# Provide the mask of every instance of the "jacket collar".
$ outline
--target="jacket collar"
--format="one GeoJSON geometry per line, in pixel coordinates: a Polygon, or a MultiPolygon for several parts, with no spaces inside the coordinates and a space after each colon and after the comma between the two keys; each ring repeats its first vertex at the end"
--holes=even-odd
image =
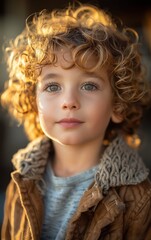
{"type": "MultiPolygon", "coordinates": [[[[115,187],[123,185],[134,185],[141,182],[147,178],[149,171],[145,166],[143,162],[138,154],[136,150],[129,147],[121,136],[116,137],[105,150],[101,159],[100,158],[100,163],[96,175],[95,182],[100,189],[102,193],[106,195],[110,187],[115,187]]],[[[31,179],[36,180],[38,186],[41,191],[41,183],[43,180],[43,173],[44,173],[48,158],[50,154],[53,150],[52,143],[47,137],[40,137],[33,141],[28,144],[26,148],[18,151],[13,157],[12,161],[14,166],[17,170],[17,172],[21,174],[24,179],[31,179]]]]}

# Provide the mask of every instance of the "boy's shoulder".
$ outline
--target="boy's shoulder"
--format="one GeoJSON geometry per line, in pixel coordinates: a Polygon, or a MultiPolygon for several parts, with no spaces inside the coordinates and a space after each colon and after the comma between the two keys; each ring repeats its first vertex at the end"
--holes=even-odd
{"type": "Polygon", "coordinates": [[[125,201],[130,203],[131,202],[138,202],[140,206],[141,204],[141,203],[145,202],[150,199],[151,202],[151,182],[149,178],[146,178],[145,180],[139,183],[130,185],[121,186],[116,189],[118,189],[117,191],[121,198],[125,201]]]}
{"type": "Polygon", "coordinates": [[[120,198],[125,204],[125,220],[128,222],[134,220],[144,221],[143,219],[149,214],[151,214],[151,182],[149,178],[148,178],[143,181],[142,182],[135,185],[132,185],[122,186],[117,189],[116,190],[120,198]]]}

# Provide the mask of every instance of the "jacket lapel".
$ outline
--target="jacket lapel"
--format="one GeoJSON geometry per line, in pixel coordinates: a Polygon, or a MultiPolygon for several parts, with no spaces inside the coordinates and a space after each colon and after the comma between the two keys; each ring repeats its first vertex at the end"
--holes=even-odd
{"type": "MultiPolygon", "coordinates": [[[[11,174],[13,180],[16,185],[20,198],[20,202],[19,200],[18,205],[21,205],[21,209],[22,207],[26,216],[26,220],[28,223],[28,231],[30,228],[30,233],[32,237],[33,240],[41,239],[40,238],[41,230],[43,215],[43,203],[42,196],[40,195],[38,190],[36,186],[35,185],[33,180],[23,180],[21,175],[16,171],[11,174]]],[[[18,220],[20,219],[16,218],[18,222],[18,220]]]]}
{"type": "Polygon", "coordinates": [[[114,189],[110,189],[107,196],[103,196],[99,189],[95,184],[94,186],[87,191],[86,191],[79,204],[79,206],[75,214],[72,218],[68,226],[66,240],[76,239],[97,240],[101,234],[102,229],[104,228],[113,222],[114,222],[115,218],[124,211],[125,207],[125,205],[114,189]],[[82,217],[84,220],[84,215],[82,215],[82,212],[86,216],[84,221],[88,220],[88,216],[87,214],[91,215],[87,224],[88,228],[83,228],[83,233],[82,230],[82,226],[80,225],[81,219],[82,217]]]}

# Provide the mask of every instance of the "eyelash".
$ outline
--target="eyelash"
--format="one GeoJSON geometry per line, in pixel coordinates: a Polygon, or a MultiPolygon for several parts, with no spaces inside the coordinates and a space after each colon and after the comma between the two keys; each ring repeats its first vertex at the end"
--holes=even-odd
{"type": "Polygon", "coordinates": [[[90,90],[86,89],[88,90],[84,89],[84,90],[89,91],[95,91],[100,89],[99,85],[93,82],[89,81],[87,82],[85,82],[82,86],[82,87],[87,86],[88,86],[88,85],[93,87],[94,88],[96,89],[88,89],[90,90]]]}
{"type": "MultiPolygon", "coordinates": [[[[97,84],[93,82],[89,81],[88,82],[84,82],[81,87],[81,89],[85,91],[95,91],[100,89],[100,86],[97,84]],[[89,86],[87,85],[92,86],[92,89],[82,89],[84,87],[89,86]]],[[[58,90],[59,89],[53,90],[55,91],[49,90],[47,89],[50,87],[55,87],[53,86],[60,88],[59,91],[60,89],[61,91],[61,87],[60,84],[59,84],[55,82],[53,82],[46,84],[46,86],[44,87],[44,91],[51,92],[57,92],[58,90]]]]}
{"type": "Polygon", "coordinates": [[[48,88],[53,86],[58,87],[60,87],[61,88],[59,84],[55,82],[53,82],[46,84],[46,86],[44,87],[44,91],[53,92],[56,92],[58,90],[54,91],[49,90],[51,91],[49,91],[48,88]]]}

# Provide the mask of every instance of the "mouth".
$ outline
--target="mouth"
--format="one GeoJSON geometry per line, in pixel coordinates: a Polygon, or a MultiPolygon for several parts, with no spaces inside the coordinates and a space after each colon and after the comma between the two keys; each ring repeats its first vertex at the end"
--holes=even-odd
{"type": "Polygon", "coordinates": [[[70,118],[65,118],[63,119],[62,119],[56,123],[62,126],[62,127],[69,128],[75,127],[80,125],[85,122],[78,120],[80,119],[70,118]]]}

